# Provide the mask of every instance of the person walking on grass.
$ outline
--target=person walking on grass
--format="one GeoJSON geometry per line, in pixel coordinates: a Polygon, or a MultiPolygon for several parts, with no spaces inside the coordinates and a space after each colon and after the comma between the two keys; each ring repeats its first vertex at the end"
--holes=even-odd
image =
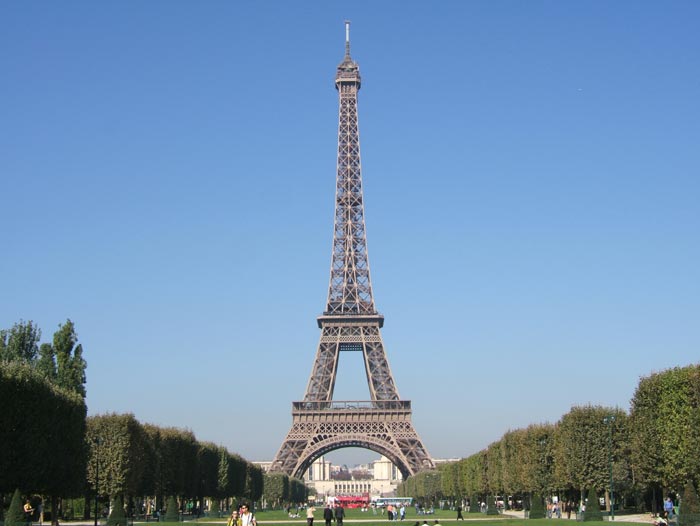
{"type": "Polygon", "coordinates": [[[333,511],[329,502],[327,502],[325,507],[324,510],[323,517],[324,515],[325,526],[331,526],[331,523],[333,519],[333,511]]]}
{"type": "Polygon", "coordinates": [[[314,517],[313,513],[315,512],[315,508],[311,505],[309,505],[306,510],[307,526],[313,526],[314,517]]]}
{"type": "Polygon", "coordinates": [[[339,502],[336,506],[335,510],[335,514],[336,526],[343,526],[343,521],[345,514],[344,509],[340,503],[339,502]]]}
{"type": "Polygon", "coordinates": [[[257,526],[257,523],[255,517],[249,509],[248,504],[243,504],[240,509],[240,526],[257,526]]]}

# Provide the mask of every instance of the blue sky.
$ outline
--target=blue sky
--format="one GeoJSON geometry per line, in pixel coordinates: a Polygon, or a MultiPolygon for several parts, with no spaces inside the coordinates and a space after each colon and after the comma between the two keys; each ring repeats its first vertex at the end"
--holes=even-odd
{"type": "MultiPolygon", "coordinates": [[[[140,421],[192,429],[201,440],[214,441],[253,460],[272,458],[291,424],[291,401],[302,398],[320,335],[314,319],[325,306],[331,250],[338,102],[332,79],[343,54],[344,19],[351,19],[352,52],[363,77],[359,108],[368,242],[376,307],[386,316],[384,342],[401,396],[413,402],[415,425],[434,457],[464,457],[485,447],[509,429],[557,419],[577,403],[628,407],[640,375],[698,361],[700,344],[699,195],[700,86],[698,2],[558,2],[550,1],[380,2],[41,2],[1,4],[0,226],[5,254],[0,260],[0,327],[25,319],[39,323],[46,341],[66,317],[74,321],[88,361],[88,413],[133,412],[140,421]]],[[[335,399],[365,398],[368,392],[356,355],[343,354],[335,399]]]]}

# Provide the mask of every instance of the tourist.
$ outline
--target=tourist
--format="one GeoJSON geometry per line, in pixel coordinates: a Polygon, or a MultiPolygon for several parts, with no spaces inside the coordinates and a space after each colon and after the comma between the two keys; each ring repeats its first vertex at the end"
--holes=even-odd
{"type": "Polygon", "coordinates": [[[234,508],[231,513],[230,517],[227,523],[227,526],[240,526],[239,518],[239,514],[238,509],[234,508]]]}
{"type": "Polygon", "coordinates": [[[457,516],[456,520],[464,520],[464,518],[462,512],[462,506],[460,505],[458,506],[457,507],[457,516]]]}
{"type": "Polygon", "coordinates": [[[342,504],[338,503],[336,506],[335,511],[335,515],[336,525],[339,526],[343,526],[343,522],[345,514],[342,504]]]}
{"type": "Polygon", "coordinates": [[[243,504],[240,508],[240,515],[239,522],[240,526],[258,526],[254,515],[250,512],[247,504],[243,504]]]}
{"type": "Polygon", "coordinates": [[[333,510],[332,510],[330,502],[327,502],[325,507],[323,517],[324,515],[325,526],[331,526],[331,523],[333,519],[333,510]]]}
{"type": "Polygon", "coordinates": [[[673,518],[674,505],[672,500],[670,496],[665,499],[663,507],[664,509],[665,518],[669,521],[673,518]]]}
{"type": "Polygon", "coordinates": [[[313,513],[315,512],[315,508],[311,505],[309,505],[306,509],[307,526],[313,526],[314,517],[313,513]]]}
{"type": "Polygon", "coordinates": [[[29,499],[27,499],[23,507],[25,521],[28,526],[32,523],[33,514],[34,510],[31,504],[29,499]]]}

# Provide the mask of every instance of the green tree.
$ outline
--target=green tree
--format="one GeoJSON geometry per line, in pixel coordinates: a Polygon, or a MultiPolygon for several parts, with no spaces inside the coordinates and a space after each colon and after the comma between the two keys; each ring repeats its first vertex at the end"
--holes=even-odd
{"type": "Polygon", "coordinates": [[[198,452],[199,486],[197,490],[198,500],[203,501],[202,497],[212,497],[212,501],[218,502],[219,497],[218,490],[219,447],[213,443],[207,442],[198,444],[198,452]]]}
{"type": "Polygon", "coordinates": [[[641,379],[632,400],[630,416],[631,466],[636,478],[643,483],[669,488],[679,492],[686,481],[700,472],[700,364],[666,370],[641,379]]]}
{"type": "Polygon", "coordinates": [[[594,487],[609,488],[609,459],[608,454],[610,430],[605,422],[606,417],[615,416],[615,430],[613,436],[613,451],[620,450],[619,442],[622,435],[619,430],[624,427],[626,420],[626,413],[618,408],[609,408],[598,406],[581,406],[572,408],[570,412],[563,416],[558,425],[554,438],[554,465],[555,483],[557,487],[580,489],[594,487]]]}
{"type": "Polygon", "coordinates": [[[46,380],[24,362],[0,364],[0,400],[12,400],[13,404],[5,404],[0,412],[0,431],[2,435],[2,446],[0,450],[0,492],[9,491],[16,487],[27,488],[51,497],[52,517],[55,521],[58,497],[78,496],[83,487],[86,457],[85,444],[85,430],[86,408],[84,399],[75,393],[62,389],[46,380]],[[51,436],[61,438],[52,441],[51,436]]]}
{"type": "Polygon", "coordinates": [[[283,502],[289,499],[289,487],[290,483],[289,478],[286,474],[280,472],[264,473],[264,489],[263,494],[266,501],[270,504],[272,508],[280,507],[283,502]]]}
{"type": "Polygon", "coordinates": [[[87,442],[89,449],[89,459],[87,467],[87,481],[90,486],[94,488],[98,477],[98,462],[99,464],[99,495],[124,495],[133,496],[138,495],[143,483],[142,478],[146,468],[144,459],[145,444],[147,440],[147,436],[142,426],[136,419],[133,414],[107,414],[92,416],[87,419],[87,442]]]}
{"type": "Polygon", "coordinates": [[[53,382],[56,382],[56,360],[55,353],[51,344],[44,343],[39,346],[39,357],[35,366],[36,371],[43,376],[53,382]]]}
{"type": "Polygon", "coordinates": [[[26,322],[22,321],[14,324],[12,328],[0,331],[0,362],[8,363],[13,362],[20,362],[32,365],[36,359],[38,352],[38,343],[41,337],[41,330],[31,321],[26,322]]]}
{"type": "Polygon", "coordinates": [[[77,336],[73,322],[69,318],[64,325],[59,325],[59,330],[53,335],[53,348],[56,356],[57,368],[56,381],[58,385],[65,388],[79,393],[84,398],[86,394],[85,385],[86,381],[85,370],[87,365],[82,355],[82,347],[79,343],[76,347],[77,340],[77,336]]]}

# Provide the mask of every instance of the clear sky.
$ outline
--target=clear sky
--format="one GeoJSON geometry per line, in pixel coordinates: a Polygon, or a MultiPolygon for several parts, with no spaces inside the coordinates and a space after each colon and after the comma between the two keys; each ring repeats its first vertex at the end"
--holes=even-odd
{"type": "MultiPolygon", "coordinates": [[[[337,96],[332,79],[344,53],[344,19],[351,19],[352,52],[363,78],[359,107],[368,243],[376,305],[385,316],[384,342],[401,397],[412,400],[415,426],[434,457],[467,457],[512,429],[557,419],[577,403],[628,407],[640,375],[697,362],[700,356],[700,58],[699,1],[445,1],[439,2],[231,2],[227,1],[11,2],[0,3],[0,228],[4,253],[0,261],[0,328],[22,319],[37,321],[47,342],[60,322],[73,319],[86,354],[88,413],[133,412],[140,421],[192,429],[200,440],[218,442],[252,460],[272,459],[291,424],[291,402],[303,396],[319,337],[315,318],[325,307],[331,250],[337,134],[337,96]]],[[[368,397],[357,354],[343,353],[335,399],[368,397]]]]}

